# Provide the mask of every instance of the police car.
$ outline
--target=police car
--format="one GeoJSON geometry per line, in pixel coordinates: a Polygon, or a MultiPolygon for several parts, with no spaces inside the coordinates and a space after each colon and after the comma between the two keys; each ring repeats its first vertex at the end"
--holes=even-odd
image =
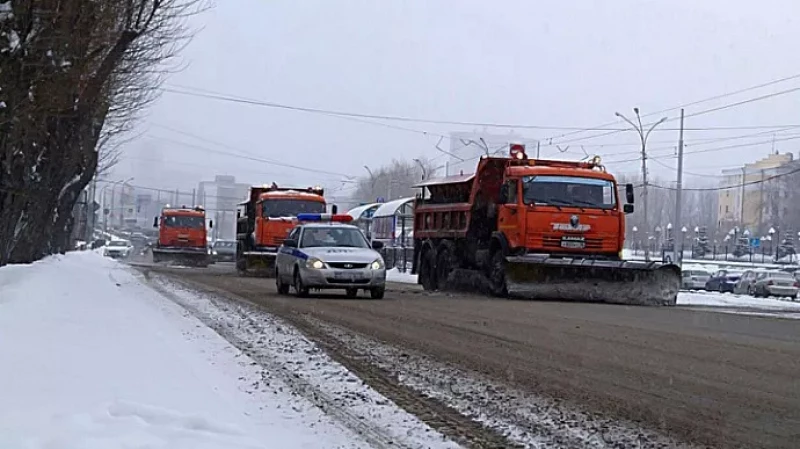
{"type": "Polygon", "coordinates": [[[276,286],[279,294],[288,294],[291,286],[299,297],[308,296],[310,290],[337,289],[345,290],[347,297],[356,297],[359,289],[369,291],[372,299],[383,299],[385,290],[386,271],[383,258],[378,251],[383,245],[379,242],[370,243],[358,227],[346,224],[352,220],[351,215],[315,214],[298,214],[297,218],[300,224],[292,230],[278,251],[276,259],[276,286]]]}

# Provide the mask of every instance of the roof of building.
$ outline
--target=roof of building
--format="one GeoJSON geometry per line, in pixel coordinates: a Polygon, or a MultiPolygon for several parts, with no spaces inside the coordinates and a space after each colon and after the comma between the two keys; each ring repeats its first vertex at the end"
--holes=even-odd
{"type": "Polygon", "coordinates": [[[371,203],[356,207],[347,212],[348,215],[352,216],[355,221],[363,216],[362,215],[371,209],[375,208],[376,209],[380,207],[382,203],[371,203]]]}

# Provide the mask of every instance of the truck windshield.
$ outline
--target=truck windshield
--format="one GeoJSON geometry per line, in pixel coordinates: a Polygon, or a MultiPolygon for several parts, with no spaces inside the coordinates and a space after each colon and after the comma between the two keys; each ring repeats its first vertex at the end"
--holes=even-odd
{"type": "Polygon", "coordinates": [[[616,196],[613,182],[601,179],[569,176],[538,175],[522,177],[523,189],[523,200],[525,204],[537,204],[559,206],[570,206],[586,208],[612,209],[616,207],[616,196]]]}
{"type": "Polygon", "coordinates": [[[316,201],[285,199],[271,199],[263,201],[262,206],[262,216],[270,218],[287,217],[293,217],[301,213],[325,213],[325,203],[316,201]]]}
{"type": "Polygon", "coordinates": [[[191,228],[203,228],[205,221],[203,217],[195,216],[166,216],[163,220],[165,227],[191,228]]]}

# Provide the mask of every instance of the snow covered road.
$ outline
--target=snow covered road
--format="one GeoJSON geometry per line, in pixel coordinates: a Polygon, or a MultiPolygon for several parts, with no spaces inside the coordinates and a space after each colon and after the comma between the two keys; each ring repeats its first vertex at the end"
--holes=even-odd
{"type": "MultiPolygon", "coordinates": [[[[263,363],[248,357],[181,307],[149,287],[127,267],[90,252],[51,257],[31,265],[0,268],[0,380],[0,448],[192,448],[361,448],[381,446],[382,440],[370,437],[368,429],[353,429],[336,416],[326,413],[263,363]]],[[[377,408],[387,419],[401,422],[395,429],[411,436],[398,439],[396,447],[458,447],[364,386],[349,379],[350,391],[370,398],[355,413],[368,416],[377,408]]],[[[312,360],[320,371],[336,372],[342,368],[321,355],[299,354],[295,358],[312,360]]],[[[279,338],[290,339],[298,336],[289,333],[279,338]]],[[[274,360],[272,369],[286,361],[274,360]]],[[[262,339],[274,340],[274,336],[261,335],[262,339]]]]}

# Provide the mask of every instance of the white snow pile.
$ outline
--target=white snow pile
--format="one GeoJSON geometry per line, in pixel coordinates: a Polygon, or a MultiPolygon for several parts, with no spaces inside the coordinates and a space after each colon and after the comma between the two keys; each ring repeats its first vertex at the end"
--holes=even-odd
{"type": "Polygon", "coordinates": [[[368,448],[367,442],[276,379],[264,383],[265,369],[174,303],[150,288],[123,265],[104,258],[92,250],[51,257],[34,264],[0,267],[0,448],[51,449],[184,448],[188,449],[225,448],[368,448]]]}
{"type": "Polygon", "coordinates": [[[397,268],[393,268],[386,271],[386,280],[389,282],[402,283],[417,284],[418,277],[417,275],[413,275],[408,272],[400,272],[397,268]]]}

